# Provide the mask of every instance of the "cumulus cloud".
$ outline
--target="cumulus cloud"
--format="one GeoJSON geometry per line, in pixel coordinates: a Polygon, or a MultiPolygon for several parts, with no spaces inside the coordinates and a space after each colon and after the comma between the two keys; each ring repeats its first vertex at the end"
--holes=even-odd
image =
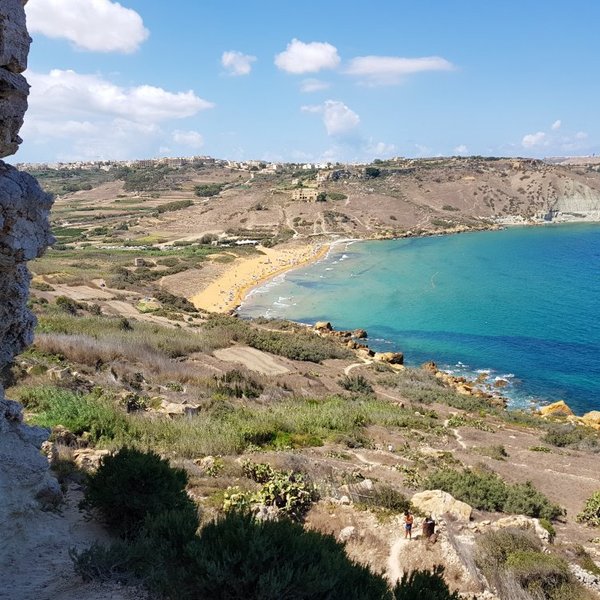
{"type": "Polygon", "coordinates": [[[383,142],[374,142],[371,138],[368,142],[365,147],[365,152],[373,158],[382,158],[390,157],[394,153],[396,149],[396,145],[383,142]]]}
{"type": "Polygon", "coordinates": [[[227,51],[222,53],[221,64],[231,76],[239,76],[248,75],[252,69],[252,63],[256,61],[256,56],[248,55],[235,51],[227,51]]]}
{"type": "Polygon", "coordinates": [[[588,133],[584,131],[570,132],[563,132],[561,121],[555,121],[548,132],[540,131],[526,135],[522,138],[521,147],[534,151],[543,148],[545,153],[556,155],[589,152],[594,146],[588,139],[588,133]]]}
{"type": "Polygon", "coordinates": [[[310,93],[327,89],[331,86],[329,83],[316,79],[309,78],[302,81],[300,87],[301,92],[306,93],[310,93]]]}
{"type": "Polygon", "coordinates": [[[199,132],[191,130],[187,131],[175,130],[172,135],[173,141],[177,144],[197,149],[202,147],[204,143],[204,138],[199,132]]]}
{"type": "Polygon", "coordinates": [[[58,117],[88,116],[92,115],[97,119],[100,115],[118,117],[134,121],[159,121],[189,117],[200,111],[213,107],[213,104],[199,97],[192,91],[174,93],[155,86],[143,85],[127,88],[115,84],[97,75],[81,74],[71,70],[55,69],[46,74],[27,71],[27,77],[32,88],[29,100],[31,114],[58,117]]]}
{"type": "Polygon", "coordinates": [[[359,115],[352,110],[341,101],[328,100],[320,105],[312,105],[300,107],[302,111],[310,113],[317,113],[321,114],[328,136],[341,136],[346,134],[355,128],[360,122],[359,115]]]}
{"type": "MultiPolygon", "coordinates": [[[[51,142],[57,138],[70,141],[70,159],[83,158],[127,158],[133,156],[147,156],[153,153],[149,148],[158,148],[166,135],[160,124],[189,117],[215,105],[196,95],[193,91],[171,92],[155,86],[142,85],[128,88],[117,85],[98,75],[81,74],[74,71],[53,70],[46,74],[27,71],[27,77],[32,87],[29,102],[28,119],[21,132],[26,144],[47,145],[49,153],[56,154],[51,142]]],[[[181,145],[196,146],[200,143],[199,133],[177,130],[181,145]]]]}
{"type": "Polygon", "coordinates": [[[351,60],[345,71],[346,74],[357,77],[369,85],[391,85],[400,83],[408,76],[416,73],[430,71],[449,71],[455,68],[453,64],[444,58],[434,56],[430,57],[410,58],[382,56],[361,56],[351,60]]]}
{"type": "Polygon", "coordinates": [[[135,11],[110,0],[34,0],[26,5],[28,28],[31,33],[39,33],[51,38],[67,39],[79,49],[100,52],[113,52],[130,53],[136,51],[149,36],[149,32],[144,26],[141,16],[135,11]]]}
{"type": "Polygon", "coordinates": [[[287,46],[285,51],[281,52],[275,56],[275,65],[280,69],[289,73],[298,74],[313,72],[317,72],[324,69],[334,69],[339,65],[340,59],[336,47],[326,42],[317,42],[305,43],[297,39],[293,39],[287,46]]]}
{"type": "Polygon", "coordinates": [[[462,144],[460,144],[453,149],[454,153],[458,155],[464,155],[468,153],[468,149],[466,145],[462,144]]]}
{"type": "Polygon", "coordinates": [[[548,145],[546,133],[539,131],[532,134],[526,134],[522,139],[522,146],[525,148],[530,148],[548,145]]]}

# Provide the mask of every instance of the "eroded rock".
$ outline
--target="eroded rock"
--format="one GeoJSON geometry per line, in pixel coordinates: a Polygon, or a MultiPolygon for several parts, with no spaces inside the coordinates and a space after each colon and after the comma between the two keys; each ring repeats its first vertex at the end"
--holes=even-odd
{"type": "Polygon", "coordinates": [[[466,503],[456,499],[448,493],[441,490],[428,490],[417,493],[412,497],[411,501],[414,506],[425,514],[430,514],[436,521],[444,515],[448,515],[458,521],[469,521],[471,517],[472,507],[466,503]]]}

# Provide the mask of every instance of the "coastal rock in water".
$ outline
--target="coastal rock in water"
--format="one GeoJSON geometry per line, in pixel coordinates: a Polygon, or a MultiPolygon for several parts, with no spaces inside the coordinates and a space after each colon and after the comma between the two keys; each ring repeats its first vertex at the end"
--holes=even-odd
{"type": "Polygon", "coordinates": [[[412,497],[411,501],[414,507],[427,514],[431,514],[432,517],[437,520],[442,516],[446,514],[451,516],[458,521],[469,521],[471,517],[472,507],[466,503],[458,500],[446,492],[439,490],[429,490],[417,493],[412,497]]]}
{"type": "Polygon", "coordinates": [[[550,417],[568,417],[573,415],[573,413],[569,406],[562,400],[556,402],[546,406],[540,408],[539,411],[540,415],[545,418],[550,417]]]}
{"type": "Polygon", "coordinates": [[[314,326],[314,330],[321,332],[329,332],[334,331],[330,322],[326,322],[322,321],[320,322],[316,322],[314,326]]]}
{"type": "Polygon", "coordinates": [[[583,415],[580,420],[583,424],[589,427],[600,430],[600,411],[592,411],[583,415]]]}
{"type": "Polygon", "coordinates": [[[352,336],[356,339],[364,339],[368,337],[367,332],[366,330],[362,329],[357,329],[352,332],[352,336]]]}
{"type": "Polygon", "coordinates": [[[381,352],[383,353],[376,352],[374,355],[374,360],[380,362],[391,364],[403,364],[404,357],[402,353],[398,352],[381,352]]]}

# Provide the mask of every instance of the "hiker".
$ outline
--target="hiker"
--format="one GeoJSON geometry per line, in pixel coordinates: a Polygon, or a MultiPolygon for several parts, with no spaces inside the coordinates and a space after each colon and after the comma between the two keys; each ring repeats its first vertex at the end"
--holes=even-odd
{"type": "Polygon", "coordinates": [[[412,539],[412,529],[414,518],[410,511],[406,510],[404,514],[404,520],[405,538],[412,539]]]}

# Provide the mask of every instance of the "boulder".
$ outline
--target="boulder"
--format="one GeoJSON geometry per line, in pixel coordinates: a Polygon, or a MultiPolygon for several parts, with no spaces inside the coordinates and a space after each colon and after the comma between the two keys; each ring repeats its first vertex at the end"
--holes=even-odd
{"type": "Polygon", "coordinates": [[[421,365],[421,368],[434,374],[438,373],[438,369],[436,363],[432,361],[429,361],[421,365]]]}
{"type": "Polygon", "coordinates": [[[100,465],[102,459],[109,454],[108,450],[91,449],[85,448],[87,449],[78,449],[73,452],[73,461],[77,467],[85,471],[95,471],[100,465]]]}
{"type": "Polygon", "coordinates": [[[398,352],[376,352],[373,357],[375,361],[382,362],[390,364],[403,364],[403,360],[404,358],[402,353],[398,352]]]}
{"type": "Polygon", "coordinates": [[[465,503],[456,499],[448,493],[441,490],[429,490],[417,493],[412,497],[411,501],[414,507],[426,514],[430,514],[437,520],[444,515],[448,515],[458,521],[469,521],[471,517],[472,507],[465,503]]]}
{"type": "Polygon", "coordinates": [[[589,427],[600,430],[600,411],[592,411],[583,415],[580,420],[583,424],[589,427]]]}
{"type": "Polygon", "coordinates": [[[352,337],[356,338],[357,339],[363,339],[367,338],[367,331],[363,329],[357,329],[352,332],[352,337]]]}
{"type": "Polygon", "coordinates": [[[508,529],[506,528],[532,531],[537,535],[542,542],[547,544],[550,543],[550,533],[544,528],[540,524],[539,520],[534,518],[528,517],[524,515],[510,515],[499,519],[491,524],[491,530],[508,529]]]}
{"type": "Polygon", "coordinates": [[[337,537],[338,541],[344,543],[352,539],[356,539],[358,536],[355,526],[347,526],[342,529],[339,533],[337,537]]]}
{"type": "Polygon", "coordinates": [[[333,330],[332,326],[330,322],[320,321],[321,322],[316,322],[314,326],[314,330],[319,331],[325,331],[330,332],[333,330]]]}
{"type": "Polygon", "coordinates": [[[569,406],[562,400],[556,402],[546,406],[541,407],[539,410],[540,415],[545,418],[552,417],[565,417],[572,416],[573,413],[569,406]]]}

